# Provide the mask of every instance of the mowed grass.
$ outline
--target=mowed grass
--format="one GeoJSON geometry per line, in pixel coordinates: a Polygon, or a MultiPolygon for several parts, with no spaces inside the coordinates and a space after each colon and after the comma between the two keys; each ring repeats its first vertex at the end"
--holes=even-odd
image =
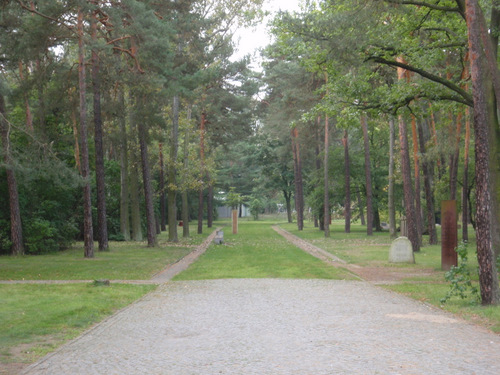
{"type": "Polygon", "coordinates": [[[345,270],[335,268],[313,257],[291,244],[273,230],[270,222],[260,221],[241,221],[237,235],[233,235],[231,227],[224,227],[224,245],[218,245],[212,244],[204,255],[187,270],[174,278],[174,280],[221,279],[228,278],[288,278],[307,279],[313,278],[336,279],[355,279],[352,275],[345,270]]]}
{"type": "Polygon", "coordinates": [[[6,364],[10,362],[29,363],[53,350],[64,342],[77,336],[90,326],[141,297],[157,287],[153,285],[120,285],[116,284],[106,287],[97,287],[90,284],[38,285],[14,284],[16,285],[0,285],[0,363],[6,364]]]}
{"type": "MultiPolygon", "coordinates": [[[[66,251],[44,255],[11,257],[13,256],[0,256],[0,280],[89,280],[100,279],[123,280],[148,280],[167,265],[175,262],[189,253],[206,238],[209,232],[202,235],[193,234],[190,239],[182,239],[181,231],[179,244],[172,244],[167,242],[167,234],[163,233],[159,238],[159,247],[153,248],[148,248],[145,243],[125,242],[110,242],[110,250],[103,252],[97,251],[97,243],[95,247],[95,258],[89,259],[84,258],[83,244],[79,243],[66,251]]],[[[193,227],[192,233],[196,233],[193,227]]]]}
{"type": "MultiPolygon", "coordinates": [[[[366,227],[359,224],[351,224],[351,233],[344,233],[344,225],[343,221],[334,221],[330,228],[330,238],[324,238],[324,232],[320,231],[310,223],[306,223],[305,227],[303,231],[298,231],[296,224],[283,223],[280,226],[290,232],[339,257],[348,262],[362,266],[395,266],[388,262],[389,250],[392,242],[387,231],[381,232],[374,232],[372,236],[367,236],[366,231],[366,227]]],[[[441,245],[435,245],[432,246],[428,245],[428,239],[425,235],[423,239],[424,245],[419,252],[415,253],[416,264],[409,267],[426,268],[431,268],[439,271],[441,267],[441,245]]],[[[470,256],[471,264],[474,264],[474,257],[470,256]]],[[[408,266],[400,264],[398,267],[403,267],[408,266]]],[[[440,238],[440,232],[438,228],[438,238],[440,238]]],[[[472,236],[471,240],[474,241],[474,237],[472,236]]]]}

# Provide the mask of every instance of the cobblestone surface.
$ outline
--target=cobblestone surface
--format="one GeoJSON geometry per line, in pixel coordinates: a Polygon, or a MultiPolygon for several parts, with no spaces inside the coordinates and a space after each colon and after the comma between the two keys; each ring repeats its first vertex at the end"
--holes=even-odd
{"type": "Polygon", "coordinates": [[[115,315],[27,369],[26,374],[173,374],[177,375],[192,374],[307,374],[316,375],[329,374],[500,374],[500,337],[462,321],[431,307],[364,282],[350,281],[261,279],[257,280],[230,280],[171,282],[162,285],[154,292],[115,315]]]}

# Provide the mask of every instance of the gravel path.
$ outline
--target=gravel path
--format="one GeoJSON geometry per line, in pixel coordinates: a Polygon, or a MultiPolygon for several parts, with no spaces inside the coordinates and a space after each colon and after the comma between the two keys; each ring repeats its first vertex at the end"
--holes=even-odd
{"type": "Polygon", "coordinates": [[[364,282],[316,280],[278,280],[274,279],[238,280],[168,282],[150,294],[27,369],[26,374],[170,374],[174,375],[195,374],[312,374],[467,374],[496,375],[500,373],[500,340],[498,336],[459,320],[443,312],[364,282]]]}

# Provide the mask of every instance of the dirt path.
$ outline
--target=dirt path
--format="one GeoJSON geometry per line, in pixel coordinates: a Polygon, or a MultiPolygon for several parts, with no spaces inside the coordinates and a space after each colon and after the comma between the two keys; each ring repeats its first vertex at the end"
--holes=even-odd
{"type": "Polygon", "coordinates": [[[301,249],[335,267],[339,267],[347,270],[362,280],[378,285],[391,284],[400,282],[405,279],[436,275],[439,273],[431,269],[402,269],[395,267],[364,267],[353,264],[349,264],[345,261],[328,252],[309,243],[281,228],[277,226],[273,226],[274,230],[285,238],[290,242],[301,249]]]}

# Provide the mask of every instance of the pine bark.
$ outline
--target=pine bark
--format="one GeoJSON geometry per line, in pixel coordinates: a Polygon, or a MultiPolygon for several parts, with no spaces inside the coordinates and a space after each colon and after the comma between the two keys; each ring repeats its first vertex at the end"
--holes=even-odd
{"type": "Polygon", "coordinates": [[[84,258],[94,258],[94,253],[93,233],[92,218],[91,189],[90,182],[89,152],[88,145],[87,115],[86,96],[86,73],[85,60],[84,37],[84,30],[83,26],[84,20],[83,12],[79,9],[77,18],[78,44],[78,58],[79,88],[80,128],[80,138],[81,166],[82,176],[84,183],[83,189],[84,227],[84,258]]]}
{"type": "MultiPolygon", "coordinates": [[[[93,95],[94,125],[95,162],[97,203],[97,235],[99,251],[105,251],[109,249],[108,238],[106,204],[105,181],[104,153],[103,146],[103,127],[101,109],[101,95],[100,76],[99,72],[100,68],[100,64],[98,55],[96,51],[92,49],[92,73],[93,95]]],[[[91,18],[92,30],[92,39],[94,43],[97,41],[97,15],[95,12],[91,18]]]]}
{"type": "MultiPolygon", "coordinates": [[[[206,114],[204,111],[201,116],[200,127],[200,159],[201,165],[202,175],[204,174],[204,170],[205,164],[204,166],[205,154],[205,144],[204,140],[205,136],[206,118],[206,114]]],[[[203,195],[204,191],[203,185],[199,190],[198,201],[198,228],[197,233],[202,235],[203,229],[203,213],[204,199],[203,195]]]]}
{"type": "MultiPolygon", "coordinates": [[[[317,118],[316,136],[315,149],[315,157],[316,155],[315,162],[316,170],[319,176],[321,172],[321,160],[320,156],[322,140],[321,139],[321,133],[322,127],[321,122],[321,118],[319,115],[317,118]]],[[[319,215],[315,213],[314,214],[314,227],[317,228],[319,227],[318,217],[319,215]]]]}
{"type": "Polygon", "coordinates": [[[304,225],[303,218],[303,212],[304,208],[303,199],[303,192],[302,169],[300,151],[298,136],[298,129],[294,128],[291,133],[292,135],[292,148],[294,164],[295,184],[295,205],[297,216],[297,226],[299,231],[303,230],[304,225]]]}
{"type": "Polygon", "coordinates": [[[366,205],[367,227],[367,235],[373,235],[373,206],[372,199],[373,195],[372,191],[371,172],[370,154],[368,132],[367,118],[364,114],[361,119],[361,123],[363,132],[364,144],[365,169],[366,191],[366,205]]]}
{"type": "Polygon", "coordinates": [[[285,190],[283,190],[283,192],[286,204],[287,216],[288,223],[292,223],[293,221],[292,212],[291,201],[292,193],[285,190]]]}
{"type": "Polygon", "coordinates": [[[415,213],[417,230],[419,242],[422,243],[422,236],[423,226],[421,202],[421,198],[420,193],[421,193],[420,172],[420,163],[418,151],[419,146],[418,141],[417,128],[416,119],[414,115],[412,115],[412,131],[413,149],[414,171],[414,179],[415,207],[415,213]]]}
{"type": "Polygon", "coordinates": [[[120,91],[119,100],[120,112],[117,117],[118,117],[120,136],[120,230],[125,241],[130,241],[130,213],[129,176],[128,149],[128,143],[125,116],[125,101],[123,91],[120,91]]]}
{"type": "Polygon", "coordinates": [[[389,121],[390,131],[390,143],[389,166],[389,173],[388,200],[389,222],[389,230],[391,238],[397,238],[396,227],[396,221],[394,189],[394,160],[395,138],[395,129],[394,118],[391,117],[389,121]]]}
{"type": "Polygon", "coordinates": [[[166,231],[167,227],[166,203],[165,184],[164,162],[163,151],[163,144],[159,142],[159,166],[160,170],[159,177],[159,186],[160,192],[159,190],[160,208],[160,231],[166,231]]]}
{"type": "MultiPolygon", "coordinates": [[[[434,196],[432,190],[432,167],[429,162],[424,160],[422,163],[422,169],[424,177],[424,187],[426,203],[426,212],[428,229],[429,237],[429,244],[434,245],[438,243],[435,219],[435,207],[434,196]]],[[[423,121],[419,121],[418,125],[420,154],[424,155],[426,154],[425,139],[423,125],[424,127],[423,121]]]]}
{"type": "Polygon", "coordinates": [[[344,162],[345,184],[345,199],[344,203],[345,225],[345,233],[350,233],[351,211],[351,203],[350,180],[350,168],[349,151],[349,147],[348,132],[349,131],[345,130],[343,139],[344,153],[344,162]]]}
{"type": "Polygon", "coordinates": [[[177,223],[177,207],[176,203],[177,191],[177,170],[176,166],[178,153],[178,140],[179,118],[179,111],[180,101],[179,96],[175,95],[173,99],[173,115],[170,150],[170,162],[168,166],[168,185],[167,189],[168,211],[168,231],[169,233],[168,240],[172,242],[178,242],[177,223]]]}
{"type": "Polygon", "coordinates": [[[132,237],[133,241],[139,242],[143,242],[143,234],[141,220],[141,213],[139,197],[140,197],[139,186],[139,172],[138,163],[139,165],[138,157],[134,154],[134,161],[132,169],[132,173],[130,176],[130,197],[131,219],[131,227],[132,237]]]}
{"type": "Polygon", "coordinates": [[[493,90],[491,81],[488,77],[480,35],[479,17],[480,15],[478,2],[474,0],[466,0],[466,10],[471,68],[472,88],[474,103],[475,158],[476,194],[476,222],[477,256],[479,268],[479,281],[482,304],[487,305],[500,303],[500,290],[499,290],[497,269],[494,257],[492,227],[495,222],[492,215],[498,215],[493,210],[493,205],[491,193],[490,168],[490,148],[489,144],[490,128],[494,123],[496,119],[491,99],[493,90]]]}
{"type": "Polygon", "coordinates": [[[208,188],[207,205],[207,228],[212,228],[213,226],[213,221],[214,215],[213,208],[214,190],[213,185],[211,182],[208,188]]]}
{"type": "MultiPolygon", "coordinates": [[[[323,204],[324,208],[323,217],[323,225],[322,225],[325,237],[328,238],[330,237],[330,213],[329,190],[329,166],[328,162],[329,158],[329,116],[325,114],[324,135],[324,159],[323,163],[324,195],[323,204]]],[[[327,77],[325,72],[326,80],[327,82],[327,77]]]]}
{"type": "MultiPolygon", "coordinates": [[[[184,162],[183,167],[184,171],[183,176],[182,204],[182,209],[183,233],[183,237],[186,238],[190,236],[189,225],[190,218],[189,217],[189,205],[187,183],[187,173],[189,166],[189,131],[187,131],[184,137],[183,152],[183,158],[184,162]]],[[[187,120],[189,124],[191,121],[191,106],[189,106],[188,109],[187,120]]]]}
{"type": "Polygon", "coordinates": [[[358,187],[357,192],[357,198],[359,211],[361,224],[363,226],[367,225],[366,224],[365,216],[364,212],[364,208],[363,203],[361,197],[361,187],[358,187]]]}
{"type": "Polygon", "coordinates": [[[10,221],[11,243],[12,242],[11,253],[15,256],[24,254],[23,232],[21,218],[17,180],[12,165],[10,138],[10,129],[6,119],[6,110],[4,97],[0,92],[0,134],[3,151],[3,159],[5,164],[9,199],[10,221]]]}
{"type": "Polygon", "coordinates": [[[406,220],[408,231],[408,237],[412,244],[413,250],[415,252],[420,251],[420,241],[418,235],[413,188],[411,178],[411,171],[408,140],[405,120],[401,114],[399,117],[399,138],[400,142],[401,164],[403,179],[404,199],[406,220]]]}
{"type": "Polygon", "coordinates": [[[469,109],[467,106],[465,117],[466,115],[465,124],[465,139],[464,162],[464,170],[462,192],[462,241],[469,241],[468,230],[468,225],[470,221],[470,210],[468,202],[468,198],[469,192],[468,193],[469,185],[468,177],[469,171],[469,165],[470,143],[470,116],[469,109]]]}
{"type": "MultiPolygon", "coordinates": [[[[141,162],[143,181],[144,194],[145,198],[146,217],[147,239],[147,247],[155,247],[157,244],[154,209],[153,204],[153,194],[151,182],[151,174],[149,162],[147,139],[147,130],[143,121],[138,121],[137,126],[139,141],[141,158],[141,162]]],[[[143,97],[142,100],[146,100],[143,97]]]]}

